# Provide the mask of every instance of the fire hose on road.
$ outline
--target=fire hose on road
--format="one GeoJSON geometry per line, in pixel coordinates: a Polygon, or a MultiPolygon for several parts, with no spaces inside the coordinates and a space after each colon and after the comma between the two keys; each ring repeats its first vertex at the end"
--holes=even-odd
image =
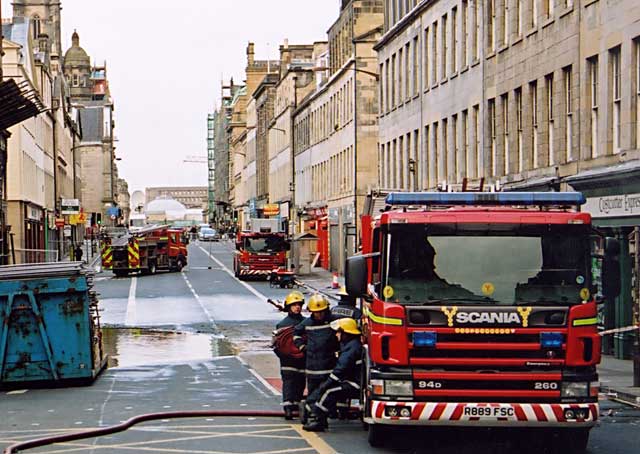
{"type": "Polygon", "coordinates": [[[12,454],[35,448],[54,444],[104,436],[116,433],[122,432],[140,423],[156,420],[207,417],[257,417],[280,418],[284,418],[284,413],[277,411],[256,411],[246,410],[242,411],[228,410],[219,410],[217,411],[189,411],[171,412],[151,413],[136,416],[120,424],[101,428],[30,440],[13,444],[4,450],[4,454],[12,454]]]}

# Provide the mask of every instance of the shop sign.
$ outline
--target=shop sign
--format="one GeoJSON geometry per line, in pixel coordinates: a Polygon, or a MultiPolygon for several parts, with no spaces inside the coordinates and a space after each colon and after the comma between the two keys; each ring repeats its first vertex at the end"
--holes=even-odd
{"type": "Polygon", "coordinates": [[[588,212],[595,218],[623,217],[636,216],[640,216],[640,193],[628,194],[588,198],[586,203],[583,207],[583,211],[588,212]]]}
{"type": "Polygon", "coordinates": [[[266,216],[277,216],[280,212],[280,206],[277,204],[265,204],[263,208],[263,214],[266,216]]]}
{"type": "Polygon", "coordinates": [[[289,202],[282,202],[279,207],[280,218],[287,219],[289,218],[290,205],[289,202]]]}
{"type": "Polygon", "coordinates": [[[80,213],[80,201],[77,199],[61,199],[61,213],[64,215],[71,215],[80,213]]]}
{"type": "Polygon", "coordinates": [[[37,221],[41,221],[42,219],[42,211],[39,207],[35,207],[31,205],[27,207],[27,215],[28,219],[37,221]]]}
{"type": "Polygon", "coordinates": [[[58,228],[63,228],[65,225],[65,219],[63,218],[56,218],[55,221],[55,227],[58,228]]]}
{"type": "Polygon", "coordinates": [[[64,228],[64,237],[67,238],[71,237],[72,235],[72,227],[69,225],[65,225],[64,228]]]}

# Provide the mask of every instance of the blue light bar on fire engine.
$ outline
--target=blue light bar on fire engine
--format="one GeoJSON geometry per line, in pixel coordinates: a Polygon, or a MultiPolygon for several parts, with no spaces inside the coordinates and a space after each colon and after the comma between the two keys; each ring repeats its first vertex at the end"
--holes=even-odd
{"type": "Polygon", "coordinates": [[[586,204],[586,199],[582,193],[577,192],[460,192],[408,192],[404,193],[391,193],[386,196],[386,205],[414,205],[418,206],[445,205],[466,205],[475,206],[479,205],[506,206],[576,206],[586,204]]]}

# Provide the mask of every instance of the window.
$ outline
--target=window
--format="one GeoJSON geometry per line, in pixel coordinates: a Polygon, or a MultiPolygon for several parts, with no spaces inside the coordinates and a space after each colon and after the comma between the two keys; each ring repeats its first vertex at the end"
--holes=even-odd
{"type": "Polygon", "coordinates": [[[509,174],[510,170],[509,163],[509,105],[508,94],[501,95],[502,115],[503,137],[503,158],[504,164],[503,169],[505,175],[509,174]]]}
{"type": "Polygon", "coordinates": [[[590,135],[591,149],[591,157],[594,158],[598,156],[598,56],[595,56],[588,59],[589,83],[590,88],[589,92],[589,96],[591,107],[591,116],[590,121],[591,131],[590,135]]]}
{"type": "Polygon", "coordinates": [[[411,99],[411,71],[412,67],[411,62],[411,54],[410,43],[405,44],[405,100],[407,101],[411,99]]]}
{"type": "Polygon", "coordinates": [[[555,163],[554,150],[554,111],[553,74],[545,75],[546,97],[547,125],[548,153],[546,165],[552,165],[555,163]]]}
{"type": "Polygon", "coordinates": [[[515,24],[516,28],[515,32],[517,37],[522,37],[523,11],[523,0],[515,0],[515,9],[516,7],[515,16],[515,24]]]}
{"type": "Polygon", "coordinates": [[[397,85],[396,80],[396,57],[395,53],[392,57],[391,72],[391,107],[392,109],[396,107],[396,94],[397,88],[396,90],[397,85]]]}
{"type": "Polygon", "coordinates": [[[554,0],[542,0],[543,2],[543,12],[547,18],[551,18],[553,16],[554,6],[554,0]]]}
{"type": "Polygon", "coordinates": [[[422,185],[422,189],[428,189],[430,186],[430,177],[429,173],[430,167],[429,165],[431,161],[430,150],[430,142],[431,138],[429,125],[424,126],[424,133],[423,137],[424,143],[424,147],[423,152],[421,158],[421,169],[422,185]]]}
{"type": "Polygon", "coordinates": [[[573,160],[572,151],[572,139],[573,133],[572,128],[572,118],[573,114],[572,107],[572,70],[571,65],[563,69],[564,89],[565,119],[565,131],[566,161],[569,162],[573,160]]]}
{"type": "Polygon", "coordinates": [[[401,47],[398,52],[398,83],[397,87],[398,89],[398,104],[402,104],[404,97],[404,73],[403,69],[404,61],[403,57],[404,51],[401,47]]]}
{"type": "Polygon", "coordinates": [[[413,41],[413,92],[414,96],[419,94],[420,82],[419,72],[420,64],[419,39],[417,35],[413,41]]]}
{"type": "Polygon", "coordinates": [[[441,176],[441,181],[448,181],[448,159],[449,155],[448,132],[448,120],[443,118],[442,123],[442,132],[441,161],[440,159],[442,169],[441,176]]]}
{"type": "Polygon", "coordinates": [[[384,93],[386,113],[391,110],[390,98],[390,84],[393,84],[393,82],[390,78],[390,61],[388,58],[385,63],[385,95],[384,93]]]}
{"type": "Polygon", "coordinates": [[[507,45],[509,41],[509,13],[508,0],[502,0],[501,18],[502,20],[502,44],[507,45]]]}
{"type": "Polygon", "coordinates": [[[458,173],[460,169],[459,154],[459,150],[458,143],[459,145],[458,134],[458,116],[453,114],[452,119],[452,150],[453,156],[451,161],[453,165],[452,173],[452,177],[455,182],[457,182],[459,177],[458,173]]]}
{"type": "Polygon", "coordinates": [[[634,79],[635,87],[635,105],[636,113],[635,111],[636,123],[636,131],[635,144],[636,148],[640,148],[640,40],[636,40],[634,43],[635,47],[635,60],[634,71],[635,75],[634,79]]]}
{"type": "Polygon", "coordinates": [[[433,141],[433,149],[432,153],[434,158],[432,162],[433,162],[434,170],[433,172],[436,180],[434,185],[437,185],[439,181],[439,162],[440,158],[439,153],[439,148],[438,143],[439,139],[438,122],[434,122],[432,127],[433,141]]]}
{"type": "Polygon", "coordinates": [[[430,40],[429,30],[428,26],[424,31],[423,60],[424,58],[423,67],[424,71],[423,72],[423,77],[424,81],[425,89],[429,89],[431,82],[430,61],[431,55],[429,47],[430,40]]]}
{"type": "Polygon", "coordinates": [[[523,137],[522,106],[522,88],[515,89],[516,125],[517,133],[517,150],[518,172],[522,172],[524,170],[523,155],[523,145],[522,141],[523,137]]]}
{"type": "Polygon", "coordinates": [[[468,52],[467,48],[468,44],[468,38],[467,34],[468,26],[468,0],[462,0],[461,7],[462,5],[461,18],[461,66],[466,67],[468,63],[467,60],[468,56],[468,52]]]}
{"type": "Polygon", "coordinates": [[[32,24],[33,38],[34,40],[38,39],[41,33],[41,21],[39,16],[38,15],[34,15],[32,19],[32,24]]]}
{"type": "Polygon", "coordinates": [[[411,143],[411,133],[407,133],[405,139],[405,146],[403,150],[403,154],[402,159],[404,164],[403,168],[404,176],[404,183],[402,188],[407,191],[411,190],[412,178],[410,161],[411,161],[412,146],[411,143]]]}
{"type": "Polygon", "coordinates": [[[447,75],[447,56],[448,52],[447,37],[447,16],[446,14],[442,16],[441,23],[442,27],[441,28],[441,78],[445,79],[447,75]]]}
{"type": "Polygon", "coordinates": [[[72,76],[72,86],[74,87],[78,87],[79,85],[79,75],[76,73],[75,72],[72,76]]]}
{"type": "Polygon", "coordinates": [[[397,153],[397,140],[392,140],[393,146],[391,157],[391,183],[393,190],[398,188],[397,184],[398,182],[397,176],[398,168],[398,161],[399,161],[397,153]]]}
{"type": "Polygon", "coordinates": [[[459,170],[463,176],[470,177],[469,172],[470,167],[469,158],[469,131],[468,114],[468,110],[464,110],[462,113],[462,133],[461,154],[462,152],[461,161],[461,165],[465,167],[459,170]]]}
{"type": "Polygon", "coordinates": [[[529,2],[529,11],[531,12],[531,16],[530,25],[532,28],[536,27],[538,22],[538,17],[537,4],[539,0],[528,0],[529,2]]]}
{"type": "Polygon", "coordinates": [[[432,65],[432,83],[434,84],[438,82],[438,44],[437,46],[438,40],[438,25],[435,21],[432,26],[432,57],[431,61],[432,65]]]}
{"type": "Polygon", "coordinates": [[[534,169],[538,167],[538,104],[537,85],[537,81],[532,81],[529,85],[530,94],[531,118],[532,127],[530,164],[534,169]]]}
{"type": "Polygon", "coordinates": [[[410,190],[416,191],[420,190],[420,174],[422,170],[420,164],[419,157],[420,143],[419,130],[415,129],[413,133],[413,144],[412,155],[410,165],[410,170],[412,177],[413,184],[410,190]]]}
{"type": "Polygon", "coordinates": [[[451,12],[451,18],[452,22],[451,29],[451,72],[454,73],[457,71],[457,51],[458,39],[457,32],[458,34],[457,25],[457,7],[454,7],[451,12]]]}
{"type": "Polygon", "coordinates": [[[473,154],[475,161],[475,177],[479,178],[483,175],[482,170],[482,165],[483,165],[480,152],[482,148],[480,138],[480,118],[479,105],[473,106],[473,154]]]}
{"type": "Polygon", "coordinates": [[[612,108],[612,121],[613,153],[619,153],[621,149],[621,88],[620,47],[618,47],[609,51],[611,66],[611,76],[612,108]]]}
{"type": "Polygon", "coordinates": [[[386,112],[386,108],[384,100],[384,88],[386,83],[386,79],[384,71],[384,63],[383,63],[379,65],[379,72],[381,79],[379,85],[379,99],[380,113],[383,114],[386,112]]]}
{"type": "Polygon", "coordinates": [[[488,102],[488,119],[489,123],[488,128],[490,140],[490,160],[489,167],[491,170],[493,176],[497,176],[496,161],[496,120],[495,103],[495,99],[489,99],[488,102]]]}
{"type": "Polygon", "coordinates": [[[479,60],[480,56],[481,36],[481,23],[482,19],[481,15],[480,4],[479,5],[480,0],[473,0],[474,16],[474,27],[473,52],[473,60],[479,60]]]}
{"type": "Polygon", "coordinates": [[[489,52],[494,52],[495,50],[495,0],[487,0],[487,40],[488,48],[489,52]]]}

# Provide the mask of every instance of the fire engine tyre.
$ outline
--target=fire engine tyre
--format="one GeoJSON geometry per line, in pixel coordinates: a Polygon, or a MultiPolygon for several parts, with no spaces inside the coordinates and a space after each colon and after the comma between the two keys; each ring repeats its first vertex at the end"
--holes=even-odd
{"type": "Polygon", "coordinates": [[[156,272],[156,263],[154,262],[150,262],[148,268],[148,274],[150,275],[154,275],[156,272]]]}
{"type": "Polygon", "coordinates": [[[560,454],[584,454],[587,448],[589,437],[589,429],[566,429],[558,432],[557,437],[557,441],[554,445],[555,451],[551,451],[560,454]]]}
{"type": "Polygon", "coordinates": [[[368,442],[370,446],[376,448],[383,447],[388,439],[387,435],[388,431],[388,427],[380,424],[368,424],[368,442]]]}
{"type": "Polygon", "coordinates": [[[185,266],[185,261],[183,257],[179,257],[177,261],[175,269],[177,272],[181,272],[185,266]]]}
{"type": "Polygon", "coordinates": [[[119,278],[126,277],[128,274],[128,272],[119,270],[115,271],[114,270],[114,275],[119,278]]]}

